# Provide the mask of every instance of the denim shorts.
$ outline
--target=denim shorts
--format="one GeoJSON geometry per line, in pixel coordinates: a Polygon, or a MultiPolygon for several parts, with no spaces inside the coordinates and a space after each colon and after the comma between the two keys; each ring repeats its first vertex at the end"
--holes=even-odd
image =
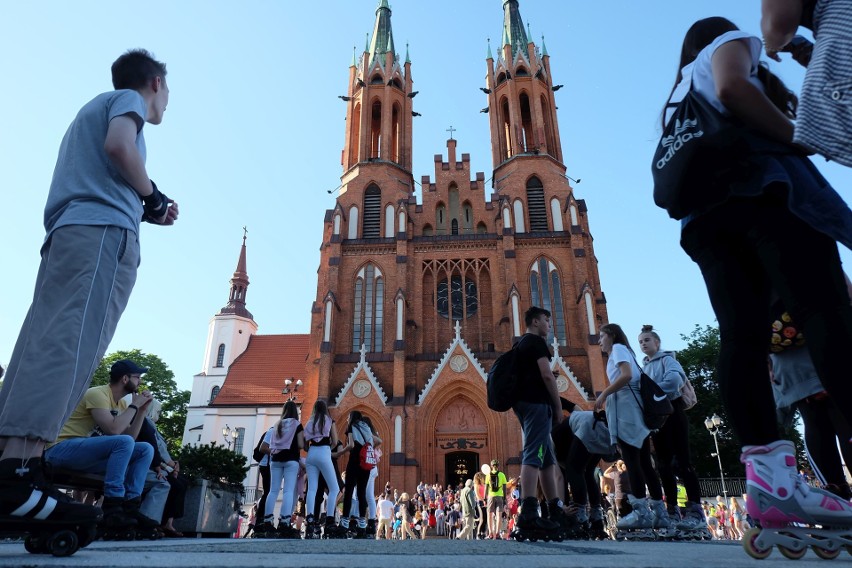
{"type": "Polygon", "coordinates": [[[518,401],[514,404],[513,409],[521,425],[523,436],[522,465],[535,467],[539,469],[543,469],[556,464],[556,459],[552,439],[550,434],[552,426],[551,407],[547,404],[518,401]]]}

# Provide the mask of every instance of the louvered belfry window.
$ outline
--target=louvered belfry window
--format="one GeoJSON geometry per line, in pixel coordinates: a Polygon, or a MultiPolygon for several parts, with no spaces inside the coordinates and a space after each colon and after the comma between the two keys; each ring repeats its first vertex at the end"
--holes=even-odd
{"type": "Polygon", "coordinates": [[[530,232],[548,232],[547,210],[544,197],[544,189],[540,180],[536,177],[531,177],[527,183],[526,191],[527,193],[527,202],[530,232]]]}
{"type": "Polygon", "coordinates": [[[381,191],[376,185],[371,185],[366,190],[364,198],[364,206],[362,236],[364,238],[379,238],[381,235],[380,227],[381,217],[381,191]]]}

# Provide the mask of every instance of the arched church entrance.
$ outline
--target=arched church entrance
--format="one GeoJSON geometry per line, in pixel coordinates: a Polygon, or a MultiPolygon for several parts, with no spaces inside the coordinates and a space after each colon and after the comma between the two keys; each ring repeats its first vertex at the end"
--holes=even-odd
{"type": "Polygon", "coordinates": [[[440,412],[436,421],[434,447],[436,451],[434,462],[436,466],[436,482],[448,485],[457,485],[472,477],[478,471],[480,464],[488,462],[488,431],[486,419],[481,410],[467,398],[461,396],[451,400],[440,412]],[[443,465],[443,479],[439,479],[441,465],[443,465]]]}
{"type": "Polygon", "coordinates": [[[445,454],[445,486],[450,487],[457,487],[464,484],[467,479],[472,479],[474,474],[479,470],[479,454],[467,451],[460,451],[445,454]]]}

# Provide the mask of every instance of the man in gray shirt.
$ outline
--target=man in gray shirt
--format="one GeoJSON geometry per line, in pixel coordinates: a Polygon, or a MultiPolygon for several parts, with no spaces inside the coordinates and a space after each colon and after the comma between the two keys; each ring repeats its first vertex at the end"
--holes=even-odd
{"type": "Polygon", "coordinates": [[[68,502],[44,482],[42,456],[45,442],[53,441],[89,386],[93,374],[108,347],[135,282],[139,256],[139,221],[172,226],[178,217],[178,205],[159,191],[145,169],[146,149],[142,130],[145,123],[160,124],[169,99],[165,65],[140,48],[126,52],[111,65],[114,90],[97,96],[81,108],[61,142],[44,214],[45,236],[33,300],[9,362],[0,397],[0,521],[93,522],[101,517],[100,509],[68,502]]]}

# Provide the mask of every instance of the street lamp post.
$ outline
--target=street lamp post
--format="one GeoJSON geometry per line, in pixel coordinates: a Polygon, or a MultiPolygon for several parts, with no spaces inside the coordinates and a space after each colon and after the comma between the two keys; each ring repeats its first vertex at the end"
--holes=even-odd
{"type": "Polygon", "coordinates": [[[719,451],[718,434],[719,429],[722,423],[722,419],[715,413],[712,417],[708,418],[704,421],[705,426],[710,434],[713,436],[716,452],[711,455],[717,457],[720,471],[722,489],[725,500],[727,503],[727,493],[723,469],[719,451]]]}
{"type": "Polygon", "coordinates": [[[231,438],[236,435],[236,431],[231,429],[227,424],[222,430],[222,434],[225,441],[227,445],[229,450],[231,449],[231,438]]]}

